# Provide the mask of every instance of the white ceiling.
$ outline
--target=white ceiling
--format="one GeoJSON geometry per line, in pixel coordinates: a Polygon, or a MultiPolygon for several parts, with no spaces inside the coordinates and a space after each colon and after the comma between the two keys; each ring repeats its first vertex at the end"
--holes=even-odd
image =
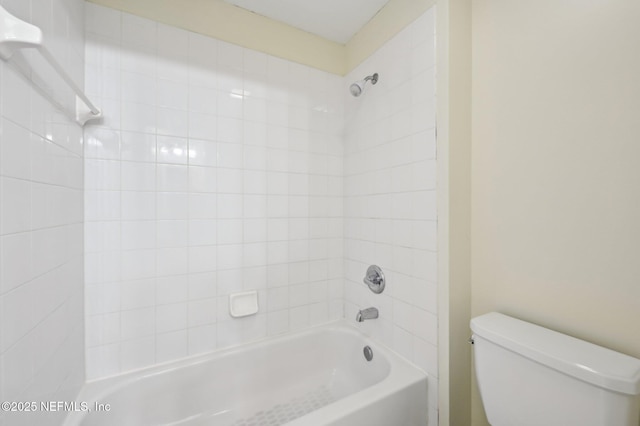
{"type": "Polygon", "coordinates": [[[223,0],[226,2],[278,21],[342,44],[346,44],[358,30],[362,28],[389,0],[223,0]]]}

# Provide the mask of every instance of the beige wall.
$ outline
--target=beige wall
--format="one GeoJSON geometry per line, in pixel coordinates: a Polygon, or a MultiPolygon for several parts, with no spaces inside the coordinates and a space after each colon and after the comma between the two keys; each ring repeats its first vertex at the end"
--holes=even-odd
{"type": "Polygon", "coordinates": [[[238,45],[310,66],[339,75],[346,74],[345,46],[344,46],[229,4],[221,0],[87,0],[92,2],[177,27],[209,36],[238,45]]]}
{"type": "Polygon", "coordinates": [[[372,54],[380,47],[426,11],[439,1],[435,0],[390,0],[360,31],[358,31],[354,36],[345,46],[346,61],[345,66],[348,71],[352,70],[372,54]]]}
{"type": "Polygon", "coordinates": [[[376,51],[380,47],[435,4],[437,0],[392,0],[344,46],[229,4],[221,0],[88,0],[88,1],[212,37],[339,75],[345,75],[376,51]]]}
{"type": "Polygon", "coordinates": [[[471,295],[470,288],[470,212],[471,110],[470,106],[471,80],[471,0],[439,0],[437,6],[437,51],[438,135],[437,139],[438,157],[438,244],[439,320],[439,383],[440,425],[469,426],[471,417],[471,351],[468,343],[471,295]]]}
{"type": "MultiPolygon", "coordinates": [[[[640,157],[640,3],[636,0],[542,0],[531,2],[504,0],[473,0],[473,81],[472,102],[473,124],[472,193],[472,315],[498,310],[640,358],[640,157]]],[[[477,397],[474,402],[474,425],[485,424],[477,397]]]]}

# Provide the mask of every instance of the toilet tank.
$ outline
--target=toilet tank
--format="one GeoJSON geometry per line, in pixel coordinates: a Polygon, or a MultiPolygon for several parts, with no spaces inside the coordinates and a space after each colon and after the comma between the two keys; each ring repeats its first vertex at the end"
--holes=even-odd
{"type": "Polygon", "coordinates": [[[476,317],[470,321],[473,334],[475,370],[481,397],[489,423],[493,426],[640,426],[640,360],[542,327],[495,312],[476,317]]]}

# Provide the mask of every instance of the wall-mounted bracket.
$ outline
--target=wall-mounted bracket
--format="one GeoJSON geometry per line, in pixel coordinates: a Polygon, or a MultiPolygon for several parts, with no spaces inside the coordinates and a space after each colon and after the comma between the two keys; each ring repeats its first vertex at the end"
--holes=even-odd
{"type": "MultiPolygon", "coordinates": [[[[73,119],[83,127],[88,120],[101,118],[101,112],[88,98],[43,44],[43,35],[41,29],[16,17],[0,6],[0,58],[6,61],[10,60],[16,51],[21,49],[32,48],[38,50],[56,72],[74,92],[76,96],[76,110],[73,119]]],[[[56,100],[50,98],[53,104],[60,107],[61,103],[56,100]]],[[[26,78],[33,82],[32,76],[25,75],[26,78]]]]}

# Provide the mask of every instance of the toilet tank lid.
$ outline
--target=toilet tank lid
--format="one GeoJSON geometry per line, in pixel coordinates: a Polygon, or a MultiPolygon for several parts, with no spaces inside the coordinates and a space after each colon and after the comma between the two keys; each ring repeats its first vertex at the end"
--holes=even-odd
{"type": "Polygon", "coordinates": [[[471,327],[473,334],[537,362],[576,378],[603,388],[631,395],[640,395],[640,360],[594,344],[496,312],[493,312],[471,319],[471,327]]]}

